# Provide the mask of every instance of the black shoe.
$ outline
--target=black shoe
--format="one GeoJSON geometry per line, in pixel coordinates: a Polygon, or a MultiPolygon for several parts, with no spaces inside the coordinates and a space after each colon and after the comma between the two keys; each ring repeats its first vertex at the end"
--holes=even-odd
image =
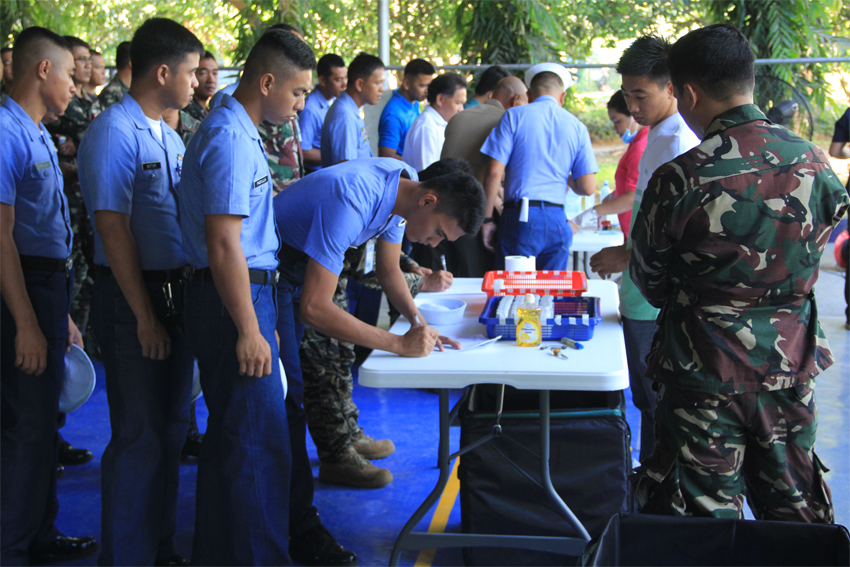
{"type": "Polygon", "coordinates": [[[59,445],[58,458],[58,462],[62,465],[69,466],[73,466],[85,464],[89,462],[93,459],[93,455],[91,451],[86,449],[80,449],[72,447],[69,442],[64,442],[59,445]]]}
{"type": "Polygon", "coordinates": [[[49,544],[43,547],[35,548],[30,551],[30,563],[34,565],[41,564],[46,564],[61,563],[80,560],[91,556],[98,552],[99,546],[94,537],[84,537],[78,538],[65,536],[60,534],[49,544]]]}
{"type": "Polygon", "coordinates": [[[57,468],[57,479],[62,479],[65,475],[65,469],[63,465],[58,463],[57,468]]]}
{"type": "Polygon", "coordinates": [[[171,567],[178,566],[183,567],[190,566],[191,562],[186,558],[178,554],[176,554],[170,557],[156,560],[154,566],[166,566],[171,567]]]}
{"type": "Polygon", "coordinates": [[[356,555],[352,552],[342,547],[328,531],[322,524],[303,534],[291,537],[289,551],[292,562],[307,566],[325,567],[336,566],[355,566],[359,565],[356,555]]]}
{"type": "Polygon", "coordinates": [[[183,447],[181,451],[181,458],[185,459],[192,458],[198,459],[204,435],[197,432],[190,431],[186,439],[183,447]]]}

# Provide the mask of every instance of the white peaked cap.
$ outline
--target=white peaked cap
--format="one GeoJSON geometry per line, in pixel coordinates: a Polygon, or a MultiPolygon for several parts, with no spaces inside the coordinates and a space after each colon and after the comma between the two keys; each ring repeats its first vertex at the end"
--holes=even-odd
{"type": "Polygon", "coordinates": [[[566,91],[573,83],[572,75],[570,73],[564,66],[556,63],[549,63],[548,62],[534,65],[525,72],[525,83],[530,89],[532,80],[534,76],[541,72],[550,72],[554,73],[560,77],[564,84],[564,90],[566,91]]]}

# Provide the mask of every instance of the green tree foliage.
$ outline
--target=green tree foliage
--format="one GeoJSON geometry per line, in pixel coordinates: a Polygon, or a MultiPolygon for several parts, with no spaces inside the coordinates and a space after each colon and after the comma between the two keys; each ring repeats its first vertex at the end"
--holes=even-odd
{"type": "MultiPolygon", "coordinates": [[[[757,58],[764,59],[824,57],[846,55],[850,40],[837,34],[848,33],[848,2],[840,0],[737,0],[733,2],[720,2],[705,0],[706,20],[710,23],[729,23],[739,28],[748,38],[757,58]],[[843,13],[845,18],[835,17],[843,13]]],[[[831,68],[818,64],[801,65],[781,65],[758,67],[757,73],[766,74],[783,80],[806,92],[816,107],[823,108],[829,104],[826,74],[831,68]]]]}

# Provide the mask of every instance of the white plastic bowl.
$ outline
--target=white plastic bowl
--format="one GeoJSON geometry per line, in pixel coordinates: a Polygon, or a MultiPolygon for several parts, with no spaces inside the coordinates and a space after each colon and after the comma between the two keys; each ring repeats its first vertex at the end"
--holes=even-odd
{"type": "Polygon", "coordinates": [[[461,323],[467,305],[464,301],[456,299],[432,299],[428,298],[418,302],[418,308],[429,325],[453,325],[461,323]]]}

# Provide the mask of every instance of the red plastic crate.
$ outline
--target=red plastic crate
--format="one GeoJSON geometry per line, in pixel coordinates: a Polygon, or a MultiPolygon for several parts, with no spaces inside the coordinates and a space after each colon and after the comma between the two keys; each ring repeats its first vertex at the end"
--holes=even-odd
{"type": "Polygon", "coordinates": [[[540,295],[549,295],[557,297],[570,297],[581,296],[587,289],[587,278],[584,272],[578,271],[562,271],[542,270],[540,271],[517,272],[505,271],[491,271],[486,273],[482,285],[482,291],[486,292],[489,297],[524,295],[528,293],[540,295]]]}

